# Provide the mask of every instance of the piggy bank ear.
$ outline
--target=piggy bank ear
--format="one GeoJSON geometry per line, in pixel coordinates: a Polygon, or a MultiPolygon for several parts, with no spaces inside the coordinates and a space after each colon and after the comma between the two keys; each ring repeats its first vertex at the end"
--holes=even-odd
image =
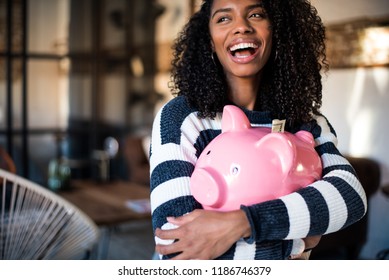
{"type": "Polygon", "coordinates": [[[284,133],[269,133],[257,142],[257,146],[261,151],[264,156],[273,163],[279,163],[283,174],[287,174],[292,168],[294,163],[294,159],[296,154],[296,148],[295,144],[290,141],[288,136],[284,133]]]}
{"type": "Polygon", "coordinates": [[[312,146],[313,148],[315,145],[315,141],[312,134],[311,133],[307,131],[302,130],[295,133],[295,136],[304,142],[305,142],[312,146]]]}
{"type": "Polygon", "coordinates": [[[226,105],[223,110],[222,121],[222,132],[231,131],[238,131],[246,129],[251,128],[251,125],[247,117],[243,111],[239,108],[236,106],[230,105],[226,105]]]}

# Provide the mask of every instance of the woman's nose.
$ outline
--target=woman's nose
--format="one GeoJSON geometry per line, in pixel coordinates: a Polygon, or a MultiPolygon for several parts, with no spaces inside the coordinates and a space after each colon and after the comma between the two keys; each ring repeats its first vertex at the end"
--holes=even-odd
{"type": "Polygon", "coordinates": [[[234,34],[242,34],[249,33],[253,32],[253,29],[248,20],[243,18],[241,19],[237,19],[236,22],[234,29],[234,34]]]}

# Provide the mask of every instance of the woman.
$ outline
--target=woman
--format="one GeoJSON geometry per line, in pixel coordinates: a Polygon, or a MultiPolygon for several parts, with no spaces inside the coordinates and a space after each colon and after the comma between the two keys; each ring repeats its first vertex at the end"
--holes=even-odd
{"type": "Polygon", "coordinates": [[[316,11],[307,0],[204,0],[200,10],[190,20],[176,41],[172,73],[173,91],[177,96],[163,107],[156,116],[153,127],[150,158],[152,218],[156,242],[156,250],[163,258],[186,259],[286,259],[301,251],[299,240],[305,239],[305,249],[310,249],[318,241],[313,237],[340,230],[356,222],[366,214],[367,205],[365,193],[352,167],[336,148],[337,141],[335,132],[328,121],[320,112],[322,93],[321,70],[327,70],[324,27],[316,11]],[[240,210],[227,212],[205,211],[190,193],[189,181],[198,157],[207,144],[221,132],[221,113],[225,104],[234,104],[243,109],[253,125],[268,126],[274,118],[287,120],[287,131],[294,132],[302,129],[311,132],[315,139],[315,148],[321,158],[323,166],[322,179],[299,191],[274,200],[249,206],[242,205],[240,210]]]}

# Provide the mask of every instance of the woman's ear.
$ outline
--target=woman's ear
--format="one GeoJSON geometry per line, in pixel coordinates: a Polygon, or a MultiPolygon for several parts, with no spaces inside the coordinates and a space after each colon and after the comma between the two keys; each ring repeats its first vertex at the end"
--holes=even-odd
{"type": "Polygon", "coordinates": [[[215,49],[213,41],[211,40],[210,44],[211,42],[210,46],[211,45],[212,54],[213,53],[215,52],[215,49]]]}

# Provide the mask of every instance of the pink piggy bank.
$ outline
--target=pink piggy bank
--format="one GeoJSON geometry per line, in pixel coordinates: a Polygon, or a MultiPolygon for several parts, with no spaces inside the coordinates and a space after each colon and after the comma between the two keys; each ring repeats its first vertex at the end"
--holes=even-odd
{"type": "Polygon", "coordinates": [[[229,105],[224,108],[222,120],[222,133],[210,142],[199,157],[190,180],[190,188],[195,199],[203,205],[204,209],[210,209],[224,211],[239,209],[241,205],[250,205],[276,198],[290,193],[308,185],[321,177],[322,167],[321,160],[314,148],[314,140],[312,134],[306,131],[300,131],[295,134],[287,132],[271,132],[270,128],[251,127],[249,120],[242,110],[235,106],[229,105]]]}

